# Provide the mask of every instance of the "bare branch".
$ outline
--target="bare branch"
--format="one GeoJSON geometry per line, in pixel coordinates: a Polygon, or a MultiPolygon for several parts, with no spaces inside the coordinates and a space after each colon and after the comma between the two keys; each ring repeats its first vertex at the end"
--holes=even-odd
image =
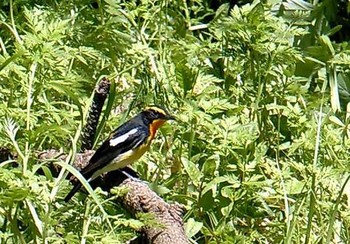
{"type": "Polygon", "coordinates": [[[89,111],[89,115],[87,119],[87,124],[86,124],[82,133],[82,140],[81,151],[89,150],[92,149],[92,148],[94,141],[96,130],[99,120],[100,115],[106,98],[109,93],[110,87],[110,82],[107,78],[103,77],[95,89],[95,91],[92,103],[89,111]]]}

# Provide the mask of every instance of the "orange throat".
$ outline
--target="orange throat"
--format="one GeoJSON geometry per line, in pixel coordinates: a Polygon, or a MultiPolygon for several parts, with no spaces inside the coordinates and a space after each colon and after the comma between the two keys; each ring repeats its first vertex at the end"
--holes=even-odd
{"type": "Polygon", "coordinates": [[[159,119],[155,120],[151,123],[149,128],[150,134],[150,140],[152,140],[154,138],[158,128],[162,126],[166,121],[164,120],[159,119]]]}

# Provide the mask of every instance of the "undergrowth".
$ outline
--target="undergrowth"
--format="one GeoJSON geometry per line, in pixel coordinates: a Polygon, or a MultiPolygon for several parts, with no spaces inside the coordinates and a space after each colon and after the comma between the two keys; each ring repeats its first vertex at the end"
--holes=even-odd
{"type": "Polygon", "coordinates": [[[350,59],[348,42],[335,42],[330,38],[341,29],[330,25],[327,0],[314,5],[305,1],[238,1],[238,5],[223,4],[214,8],[211,1],[130,1],[108,0],[50,1],[11,0],[0,3],[0,118],[0,149],[9,149],[13,157],[0,163],[0,243],[124,242],[132,238],[142,226],[150,224],[151,220],[146,218],[135,219],[98,190],[94,200],[79,193],[68,205],[62,199],[71,187],[64,177],[66,171],[72,171],[70,164],[81,143],[79,138],[91,100],[91,93],[101,77],[106,76],[114,82],[108,103],[112,105],[103,115],[106,122],[98,131],[96,146],[118,125],[138,112],[148,104],[165,104],[177,117],[177,121],[163,128],[147,154],[133,166],[143,179],[157,185],[158,194],[169,202],[175,201],[185,206],[186,232],[194,243],[348,243],[350,239],[349,199],[349,105],[349,69],[350,59]],[[38,161],[37,152],[57,148],[69,156],[64,162],[57,159],[38,161]],[[51,162],[64,167],[57,178],[52,176],[47,167],[51,162]]]}

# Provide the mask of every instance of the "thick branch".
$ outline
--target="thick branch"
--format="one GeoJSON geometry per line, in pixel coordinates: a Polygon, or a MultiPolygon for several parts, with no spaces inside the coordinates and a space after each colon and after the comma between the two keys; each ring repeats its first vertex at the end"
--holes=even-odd
{"type": "MultiPolygon", "coordinates": [[[[154,192],[150,189],[146,183],[136,180],[127,178],[123,173],[118,170],[107,173],[90,183],[93,188],[100,187],[104,190],[109,192],[111,188],[119,185],[128,187],[128,192],[121,200],[124,205],[129,212],[136,216],[139,213],[152,213],[158,222],[158,226],[148,226],[141,231],[149,243],[159,244],[168,243],[176,244],[189,243],[189,241],[185,233],[183,225],[182,216],[183,210],[179,204],[168,204],[154,192]]],[[[90,150],[83,153],[77,153],[74,165],[77,169],[83,168],[87,163],[89,158],[93,155],[93,151],[90,150]]],[[[52,150],[39,154],[39,158],[43,159],[58,158],[64,160],[65,155],[60,155],[57,151],[55,156],[54,150],[52,150]]],[[[135,173],[129,168],[123,168],[127,173],[132,175],[135,173]]],[[[53,174],[58,173],[59,169],[57,167],[50,170],[54,170],[53,174]]]]}
{"type": "Polygon", "coordinates": [[[148,187],[145,183],[132,180],[133,179],[127,179],[123,181],[122,185],[126,186],[129,190],[123,199],[123,202],[130,211],[135,214],[140,213],[152,213],[158,222],[163,227],[148,226],[143,230],[146,234],[147,238],[150,243],[157,243],[161,244],[168,243],[176,244],[189,243],[188,239],[185,233],[182,220],[183,208],[177,204],[168,204],[148,187]]]}
{"type": "Polygon", "coordinates": [[[93,100],[89,111],[89,115],[87,119],[87,124],[86,124],[82,133],[82,140],[81,151],[89,150],[92,149],[92,148],[94,141],[96,130],[99,120],[100,115],[106,98],[109,92],[110,88],[110,81],[106,78],[102,78],[101,80],[95,89],[93,100]]]}

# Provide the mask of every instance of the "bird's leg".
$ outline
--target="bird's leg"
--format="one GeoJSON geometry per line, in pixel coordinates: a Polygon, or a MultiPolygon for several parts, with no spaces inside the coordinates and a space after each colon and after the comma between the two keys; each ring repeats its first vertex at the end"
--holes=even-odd
{"type": "Polygon", "coordinates": [[[133,176],[128,173],[124,170],[123,169],[119,169],[120,172],[124,174],[127,178],[132,179],[134,181],[140,182],[145,184],[149,184],[147,182],[133,176]]]}

